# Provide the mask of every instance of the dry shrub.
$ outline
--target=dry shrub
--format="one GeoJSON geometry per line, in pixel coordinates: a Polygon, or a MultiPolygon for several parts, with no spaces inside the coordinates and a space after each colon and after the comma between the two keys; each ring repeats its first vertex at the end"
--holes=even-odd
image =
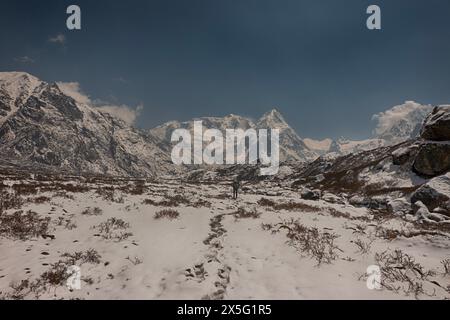
{"type": "Polygon", "coordinates": [[[441,261],[441,263],[444,269],[444,273],[442,273],[446,276],[450,275],[450,259],[445,259],[441,261]]]}
{"type": "Polygon", "coordinates": [[[155,220],[156,219],[166,218],[171,220],[173,219],[177,219],[179,216],[179,212],[175,210],[171,209],[165,209],[163,210],[157,211],[154,216],[155,220]]]}
{"type": "Polygon", "coordinates": [[[17,195],[33,195],[37,194],[40,185],[39,184],[31,183],[28,184],[24,183],[20,183],[18,184],[14,184],[12,187],[14,191],[17,195]]]}
{"type": "Polygon", "coordinates": [[[23,201],[21,197],[17,195],[16,191],[12,193],[6,192],[1,192],[0,195],[0,212],[10,209],[19,209],[23,205],[23,201]]]}
{"type": "Polygon", "coordinates": [[[145,190],[145,181],[143,180],[139,180],[138,182],[137,180],[129,192],[132,195],[140,195],[144,194],[145,190]]]}
{"type": "MultiPolygon", "coordinates": [[[[83,184],[73,184],[69,183],[67,184],[59,183],[61,184],[56,184],[54,189],[57,190],[75,193],[84,193],[89,191],[90,190],[89,187],[83,184]]],[[[41,191],[43,191],[46,189],[41,188],[41,191]]]]}
{"type": "Polygon", "coordinates": [[[102,215],[103,210],[101,208],[97,207],[91,208],[89,207],[87,208],[81,212],[82,215],[95,216],[102,215]]]}
{"type": "Polygon", "coordinates": [[[282,229],[288,230],[286,235],[289,239],[288,243],[300,251],[314,258],[319,265],[323,263],[329,263],[338,258],[336,251],[342,251],[334,242],[339,236],[333,233],[321,232],[316,228],[309,228],[301,224],[299,220],[295,220],[291,218],[290,220],[285,220],[277,224],[269,226],[267,225],[263,225],[264,230],[270,230],[274,233],[278,232],[282,229]]]}
{"type": "Polygon", "coordinates": [[[29,197],[28,201],[38,204],[41,204],[50,202],[52,200],[48,197],[44,196],[38,196],[40,197],[30,198],[29,197]]]}
{"type": "Polygon", "coordinates": [[[82,251],[77,251],[73,253],[65,253],[60,257],[66,258],[66,260],[67,264],[72,265],[80,265],[85,263],[98,264],[101,262],[101,257],[96,250],[92,248],[84,252],[82,251]]]}
{"type": "Polygon", "coordinates": [[[69,278],[72,274],[68,268],[75,265],[80,266],[85,263],[98,264],[101,262],[101,257],[95,249],[90,249],[85,252],[65,253],[61,256],[63,259],[51,264],[49,268],[39,276],[40,277],[32,281],[28,280],[23,280],[17,284],[12,284],[11,287],[14,290],[5,297],[12,299],[24,299],[27,295],[32,294],[37,298],[42,294],[55,287],[64,286],[69,278]]]}
{"type": "Polygon", "coordinates": [[[428,278],[435,276],[435,272],[431,270],[426,270],[411,256],[399,250],[392,251],[388,250],[375,255],[375,259],[381,270],[381,286],[391,291],[402,292],[407,295],[413,294],[417,299],[422,294],[430,296],[434,295],[434,293],[427,293],[423,287],[424,282],[433,282],[428,278]]]}
{"type": "Polygon", "coordinates": [[[304,203],[291,201],[287,202],[277,203],[272,200],[265,198],[261,198],[257,203],[262,206],[270,207],[277,211],[283,210],[290,211],[315,212],[328,212],[332,216],[338,218],[351,218],[356,220],[361,219],[358,217],[351,217],[350,213],[341,212],[334,208],[322,208],[304,203]]]}
{"type": "Polygon", "coordinates": [[[368,254],[370,251],[373,240],[366,242],[364,242],[361,238],[360,240],[359,238],[354,241],[353,242],[357,248],[357,253],[364,254],[368,254]]]}
{"type": "Polygon", "coordinates": [[[265,207],[275,207],[276,205],[277,204],[273,201],[269,199],[263,197],[257,201],[257,204],[265,207]]]}
{"type": "Polygon", "coordinates": [[[116,194],[116,191],[114,187],[110,186],[110,187],[97,188],[96,192],[98,195],[102,196],[103,199],[110,202],[121,203],[125,202],[124,201],[123,197],[116,194]]]}
{"type": "Polygon", "coordinates": [[[56,223],[57,226],[61,226],[65,228],[66,229],[71,230],[77,227],[76,223],[74,223],[72,219],[71,219],[73,215],[69,217],[58,217],[56,223]]]}
{"type": "Polygon", "coordinates": [[[105,239],[113,239],[117,241],[121,241],[133,235],[131,232],[123,231],[129,228],[129,223],[127,223],[123,220],[119,218],[113,218],[108,219],[107,221],[103,222],[96,226],[94,226],[94,229],[98,229],[101,236],[105,239]]]}
{"type": "Polygon", "coordinates": [[[176,195],[174,196],[166,195],[164,199],[160,201],[155,201],[151,199],[144,199],[143,204],[156,206],[171,207],[177,207],[181,205],[189,205],[191,204],[190,200],[186,197],[182,195],[176,195]]]}
{"type": "Polygon", "coordinates": [[[41,218],[37,213],[30,210],[25,213],[21,210],[10,214],[2,213],[0,211],[0,235],[14,239],[26,240],[35,237],[44,236],[47,234],[50,221],[50,217],[41,218]]]}
{"type": "Polygon", "coordinates": [[[236,219],[251,218],[255,219],[260,217],[261,213],[259,212],[257,212],[256,208],[254,208],[250,210],[246,210],[245,208],[241,207],[240,206],[234,214],[233,212],[233,215],[236,219]]]}
{"type": "Polygon", "coordinates": [[[191,204],[193,208],[194,207],[196,208],[203,207],[207,207],[207,208],[211,207],[211,202],[210,202],[206,200],[200,199],[196,201],[191,204]]]}
{"type": "Polygon", "coordinates": [[[75,197],[73,195],[63,191],[57,191],[56,193],[55,191],[54,197],[58,197],[65,198],[71,200],[75,200],[75,197]]]}

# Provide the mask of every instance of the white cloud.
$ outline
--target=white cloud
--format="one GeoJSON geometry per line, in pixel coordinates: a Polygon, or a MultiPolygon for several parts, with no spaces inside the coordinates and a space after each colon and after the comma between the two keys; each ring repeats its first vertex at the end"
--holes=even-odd
{"type": "Polygon", "coordinates": [[[126,105],[106,105],[102,106],[99,106],[96,108],[103,112],[107,113],[117,118],[122,120],[128,124],[132,125],[133,124],[134,124],[137,118],[140,114],[144,106],[140,105],[139,105],[135,108],[130,107],[126,105]]]}
{"type": "Polygon", "coordinates": [[[64,44],[66,42],[66,38],[64,34],[59,33],[59,34],[55,35],[57,36],[51,37],[49,38],[48,41],[53,43],[64,44]]]}
{"type": "Polygon", "coordinates": [[[384,112],[373,115],[372,120],[377,121],[377,125],[374,133],[377,135],[381,135],[389,131],[393,128],[397,127],[400,122],[406,122],[412,125],[419,123],[432,111],[433,107],[430,105],[422,105],[413,101],[406,101],[404,104],[396,106],[384,112]]]}
{"type": "Polygon", "coordinates": [[[28,56],[23,56],[15,58],[14,57],[14,61],[21,63],[34,63],[35,61],[34,59],[28,56]]]}
{"type": "Polygon", "coordinates": [[[61,91],[68,96],[72,97],[75,100],[80,103],[85,104],[91,104],[92,102],[88,95],[83,92],[82,91],[78,82],[57,82],[57,84],[61,91]]]}
{"type": "Polygon", "coordinates": [[[90,97],[82,91],[79,82],[56,82],[61,91],[68,96],[72,97],[72,98],[79,103],[90,105],[94,107],[100,111],[107,113],[125,122],[130,125],[133,125],[140,114],[144,106],[139,105],[135,108],[125,105],[117,105],[109,103],[104,101],[98,100],[92,101],[90,97]]]}

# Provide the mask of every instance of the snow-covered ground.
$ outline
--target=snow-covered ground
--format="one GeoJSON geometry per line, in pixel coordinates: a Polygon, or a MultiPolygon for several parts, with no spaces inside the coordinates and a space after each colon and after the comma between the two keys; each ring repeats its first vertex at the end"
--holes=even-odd
{"type": "Polygon", "coordinates": [[[395,216],[376,216],[366,208],[356,208],[348,204],[301,200],[297,191],[268,184],[250,184],[237,200],[232,200],[229,184],[192,184],[169,181],[147,182],[143,185],[134,181],[84,183],[66,182],[54,187],[19,187],[37,182],[31,181],[4,181],[2,192],[16,199],[21,197],[23,204],[10,205],[0,216],[0,298],[12,299],[235,299],[450,299],[450,274],[444,270],[450,266],[450,235],[444,231],[420,227],[395,216]],[[20,209],[22,217],[32,211],[38,214],[35,224],[48,223],[48,228],[36,231],[15,229],[7,224],[16,221],[4,218],[20,209]],[[382,289],[368,290],[366,270],[371,265],[380,265],[382,289]],[[73,265],[79,266],[81,274],[81,289],[68,290],[66,270],[73,265]]]}

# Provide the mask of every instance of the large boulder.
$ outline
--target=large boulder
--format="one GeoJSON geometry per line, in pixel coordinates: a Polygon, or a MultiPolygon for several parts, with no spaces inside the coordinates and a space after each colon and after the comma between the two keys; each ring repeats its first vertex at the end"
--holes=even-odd
{"type": "Polygon", "coordinates": [[[394,165],[403,165],[405,164],[414,158],[417,154],[419,150],[418,146],[416,145],[412,145],[412,146],[400,148],[392,152],[392,160],[394,165]]]}
{"type": "Polygon", "coordinates": [[[342,198],[338,196],[328,192],[325,192],[322,196],[322,200],[323,200],[330,203],[345,204],[345,200],[342,198]]]}
{"type": "Polygon", "coordinates": [[[425,176],[432,177],[448,172],[450,169],[450,144],[442,143],[426,143],[421,145],[420,149],[415,159],[413,166],[414,171],[420,175],[425,176]]]}
{"type": "Polygon", "coordinates": [[[399,199],[389,200],[387,203],[388,211],[393,214],[396,215],[402,216],[413,213],[413,209],[411,203],[404,198],[397,198],[399,199]]]}
{"type": "Polygon", "coordinates": [[[450,106],[438,106],[440,107],[435,107],[431,114],[426,118],[422,127],[421,136],[423,139],[437,141],[450,141],[450,106]]]}
{"type": "Polygon", "coordinates": [[[450,173],[447,174],[440,176],[430,180],[430,181],[423,185],[412,194],[411,198],[411,202],[415,203],[419,201],[426,205],[430,211],[438,207],[444,207],[448,206],[448,202],[450,198],[450,173]]]}
{"type": "Polygon", "coordinates": [[[363,197],[359,195],[354,195],[356,196],[353,196],[348,200],[349,204],[350,204],[356,207],[366,207],[375,210],[387,210],[388,208],[388,199],[382,196],[363,197]]]}
{"type": "Polygon", "coordinates": [[[312,190],[305,188],[301,193],[301,198],[305,200],[319,200],[321,196],[321,194],[320,190],[312,190]]]}

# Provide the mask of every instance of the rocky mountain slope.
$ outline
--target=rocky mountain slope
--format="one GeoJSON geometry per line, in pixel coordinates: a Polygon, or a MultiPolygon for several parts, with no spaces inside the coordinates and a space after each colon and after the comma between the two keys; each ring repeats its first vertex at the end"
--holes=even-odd
{"type": "Polygon", "coordinates": [[[37,171],[40,165],[49,166],[59,170],[65,170],[75,173],[97,173],[113,175],[151,176],[159,172],[174,172],[168,154],[159,148],[154,138],[146,133],[127,125],[123,122],[86,104],[76,101],[62,92],[56,83],[46,83],[26,73],[10,72],[0,74],[0,153],[2,158],[35,164],[37,171]]]}

